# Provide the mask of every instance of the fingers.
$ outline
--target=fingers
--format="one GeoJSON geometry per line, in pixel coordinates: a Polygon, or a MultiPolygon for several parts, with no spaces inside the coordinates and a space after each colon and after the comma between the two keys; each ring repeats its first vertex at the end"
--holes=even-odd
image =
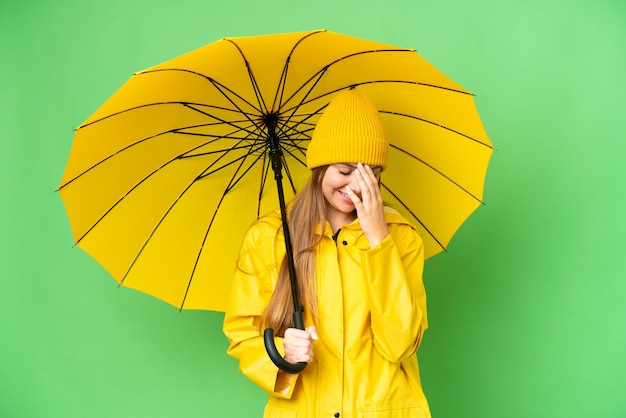
{"type": "Polygon", "coordinates": [[[362,211],[362,201],[360,197],[351,189],[349,185],[347,185],[346,188],[348,195],[352,201],[358,214],[362,211]]]}
{"type": "Polygon", "coordinates": [[[383,203],[380,195],[380,191],[378,178],[370,166],[358,162],[357,167],[354,171],[354,174],[360,190],[360,196],[348,185],[346,187],[348,194],[357,208],[358,209],[361,203],[369,208],[372,204],[379,205],[383,203]]]}
{"type": "Polygon", "coordinates": [[[380,191],[378,181],[378,179],[369,165],[364,165],[358,162],[355,172],[358,184],[361,190],[361,199],[364,204],[371,203],[378,203],[380,199],[380,191]]]}
{"type": "Polygon", "coordinates": [[[370,166],[358,163],[354,172],[360,191],[360,196],[355,193],[349,185],[346,188],[349,196],[358,212],[362,212],[364,210],[379,210],[383,205],[378,178],[370,166]]]}
{"type": "Polygon", "coordinates": [[[318,338],[318,337],[315,326],[308,326],[305,331],[307,331],[309,334],[312,340],[317,340],[318,338]]]}
{"type": "Polygon", "coordinates": [[[348,187],[349,195],[354,203],[359,218],[361,222],[361,226],[369,242],[371,247],[373,247],[383,240],[388,234],[388,229],[384,215],[384,205],[380,191],[378,178],[370,166],[358,163],[355,174],[361,193],[360,199],[348,187]]]}
{"type": "Polygon", "coordinates": [[[317,335],[315,327],[311,326],[305,330],[301,330],[293,328],[289,328],[285,332],[283,343],[285,351],[285,360],[291,363],[296,363],[303,362],[310,363],[314,358],[313,347],[312,340],[317,340],[317,335]]]}

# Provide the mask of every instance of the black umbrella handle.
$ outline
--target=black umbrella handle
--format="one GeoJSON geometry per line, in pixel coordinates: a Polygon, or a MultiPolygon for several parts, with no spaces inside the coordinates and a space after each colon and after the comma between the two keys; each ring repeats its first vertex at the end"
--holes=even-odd
{"type": "MultiPolygon", "coordinates": [[[[264,330],[264,339],[265,347],[269,357],[277,367],[281,370],[291,374],[298,374],[306,367],[307,363],[305,362],[301,362],[294,364],[286,361],[277,350],[274,340],[274,331],[271,327],[264,330]]],[[[301,312],[297,310],[294,314],[294,324],[295,328],[303,330],[304,328],[301,312]]]]}

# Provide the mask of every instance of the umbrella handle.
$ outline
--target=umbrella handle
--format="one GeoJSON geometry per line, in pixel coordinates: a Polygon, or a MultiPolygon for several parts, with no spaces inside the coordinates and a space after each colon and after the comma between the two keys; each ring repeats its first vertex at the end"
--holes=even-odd
{"type": "MultiPolygon", "coordinates": [[[[277,350],[274,339],[274,331],[271,327],[264,330],[264,339],[265,347],[269,357],[278,368],[286,373],[297,374],[304,370],[307,364],[306,362],[301,362],[294,364],[286,361],[277,350]]],[[[295,311],[293,315],[294,321],[294,327],[298,329],[304,330],[304,326],[301,309],[295,311]]]]}
{"type": "Polygon", "coordinates": [[[307,363],[305,362],[300,362],[296,364],[290,363],[285,360],[278,351],[275,344],[274,339],[274,330],[271,328],[266,328],[264,331],[264,339],[265,347],[269,357],[278,368],[283,371],[290,374],[297,374],[301,372],[306,367],[307,363]]]}

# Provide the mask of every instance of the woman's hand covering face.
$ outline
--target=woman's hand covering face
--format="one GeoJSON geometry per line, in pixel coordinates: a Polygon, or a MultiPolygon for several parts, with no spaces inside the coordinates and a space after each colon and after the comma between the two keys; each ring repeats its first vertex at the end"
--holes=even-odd
{"type": "Polygon", "coordinates": [[[374,247],[384,239],[389,233],[384,214],[384,204],[380,192],[379,179],[370,166],[358,163],[355,173],[360,190],[360,197],[348,186],[347,191],[355,206],[361,226],[370,244],[370,247],[374,247]]]}

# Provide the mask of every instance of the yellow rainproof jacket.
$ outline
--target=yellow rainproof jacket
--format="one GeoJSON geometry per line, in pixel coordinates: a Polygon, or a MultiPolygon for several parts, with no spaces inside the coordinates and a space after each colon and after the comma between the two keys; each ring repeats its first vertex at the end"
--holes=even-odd
{"type": "MultiPolygon", "coordinates": [[[[385,215],[391,234],[371,250],[358,220],[342,228],[335,242],[328,224],[316,256],[316,288],[319,311],[318,340],[313,342],[315,358],[299,375],[289,375],[278,371],[267,355],[258,321],[273,292],[279,267],[284,255],[284,243],[280,217],[277,212],[261,218],[253,224],[247,233],[242,246],[230,300],[224,323],[224,331],[231,342],[228,353],[240,361],[240,371],[270,395],[264,417],[393,418],[431,417],[421,386],[416,351],[427,325],[425,292],[422,281],[423,263],[423,244],[419,235],[402,216],[387,208],[385,215]]],[[[282,338],[276,337],[277,348],[283,351],[282,338]]],[[[312,325],[311,318],[305,315],[305,326],[312,325]]]]}

